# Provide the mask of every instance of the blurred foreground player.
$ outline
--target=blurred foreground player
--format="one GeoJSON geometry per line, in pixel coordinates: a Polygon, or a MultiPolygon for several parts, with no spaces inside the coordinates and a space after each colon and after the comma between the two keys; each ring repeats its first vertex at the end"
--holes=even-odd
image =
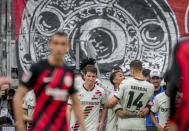
{"type": "Polygon", "coordinates": [[[32,126],[32,130],[39,131],[46,131],[44,130],[53,131],[67,131],[68,127],[66,117],[66,109],[68,97],[70,94],[73,104],[73,108],[78,119],[81,125],[82,130],[86,131],[85,130],[83,115],[82,109],[75,90],[73,84],[74,79],[73,72],[69,68],[64,65],[63,56],[67,52],[69,45],[68,41],[67,34],[60,32],[56,32],[51,38],[48,44],[48,46],[51,52],[47,60],[43,60],[37,63],[32,65],[29,72],[25,73],[22,78],[21,84],[18,88],[15,98],[14,103],[15,114],[16,120],[16,126],[18,131],[25,131],[25,128],[23,118],[23,114],[22,103],[24,95],[30,90],[33,89],[36,96],[36,105],[34,110],[32,126]]]}
{"type": "Polygon", "coordinates": [[[170,126],[170,131],[176,131],[178,127],[178,131],[188,131],[189,129],[189,59],[188,61],[189,55],[189,40],[186,40],[181,42],[175,47],[174,54],[173,63],[171,68],[170,95],[170,109],[171,107],[170,114],[171,121],[170,126]],[[180,98],[178,99],[177,99],[178,94],[182,94],[180,98]]]}

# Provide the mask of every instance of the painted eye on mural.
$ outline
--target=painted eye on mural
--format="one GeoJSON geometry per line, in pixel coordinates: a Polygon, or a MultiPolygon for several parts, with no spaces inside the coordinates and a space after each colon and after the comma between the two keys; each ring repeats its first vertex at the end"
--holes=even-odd
{"type": "Polygon", "coordinates": [[[166,35],[165,31],[163,29],[162,25],[159,24],[159,23],[151,21],[152,22],[144,23],[142,26],[140,31],[142,40],[143,40],[145,46],[149,47],[150,48],[154,48],[161,47],[165,39],[165,35],[166,35]]]}
{"type": "Polygon", "coordinates": [[[59,29],[61,25],[61,22],[59,16],[53,12],[42,12],[42,14],[41,12],[39,16],[38,16],[36,24],[37,24],[37,27],[40,33],[44,34],[48,36],[49,35],[51,35],[59,29]]]}
{"type": "Polygon", "coordinates": [[[106,28],[102,28],[102,27],[100,28],[96,28],[94,29],[89,33],[90,35],[89,41],[91,41],[95,49],[97,54],[98,54],[97,59],[98,60],[103,59],[107,59],[113,52],[117,46],[117,41],[115,36],[111,31],[106,28]]]}

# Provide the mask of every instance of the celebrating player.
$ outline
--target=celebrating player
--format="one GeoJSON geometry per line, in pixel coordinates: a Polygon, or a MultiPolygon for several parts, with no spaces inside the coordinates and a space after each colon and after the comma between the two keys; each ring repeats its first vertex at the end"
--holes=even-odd
{"type": "MultiPolygon", "coordinates": [[[[85,67],[84,78],[85,82],[84,83],[79,89],[78,96],[83,107],[84,113],[86,130],[89,131],[95,131],[99,130],[101,131],[103,128],[105,118],[106,114],[106,109],[103,109],[102,112],[101,122],[99,124],[99,114],[101,106],[105,103],[105,94],[104,89],[103,89],[95,84],[97,75],[97,70],[94,66],[90,65],[88,65],[85,67]]],[[[77,119],[75,117],[73,113],[71,113],[70,128],[73,131],[78,130],[76,131],[80,130],[79,123],[77,119]]],[[[69,100],[69,105],[70,103],[72,107],[74,105],[73,100],[69,100]]],[[[70,111],[69,109],[68,112],[70,111]]]]}
{"type": "Polygon", "coordinates": [[[111,107],[117,103],[120,99],[120,104],[122,105],[123,109],[125,112],[125,117],[123,118],[119,117],[118,120],[118,129],[119,131],[130,130],[146,130],[145,120],[144,115],[145,117],[145,113],[140,111],[147,105],[147,104],[151,98],[154,91],[154,89],[153,85],[148,82],[144,80],[142,73],[143,67],[142,68],[142,64],[139,60],[135,60],[130,63],[130,67],[131,75],[134,77],[123,81],[122,82],[121,84],[120,84],[118,93],[115,94],[114,97],[109,100],[108,101],[105,105],[105,107],[111,107]],[[127,111],[132,112],[136,112],[138,115],[131,117],[127,117],[127,111]]]}

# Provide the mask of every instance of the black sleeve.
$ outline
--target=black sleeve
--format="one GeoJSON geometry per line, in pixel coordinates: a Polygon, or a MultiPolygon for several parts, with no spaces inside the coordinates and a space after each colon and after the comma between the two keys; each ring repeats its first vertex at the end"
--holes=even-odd
{"type": "Polygon", "coordinates": [[[75,89],[74,84],[74,75],[72,71],[72,81],[73,79],[72,84],[69,90],[69,94],[71,95],[77,92],[77,89],[75,89]]]}
{"type": "Polygon", "coordinates": [[[177,104],[176,100],[177,94],[180,90],[180,85],[181,79],[180,68],[178,62],[176,58],[176,50],[178,47],[175,48],[175,49],[173,61],[170,71],[170,87],[169,91],[170,97],[170,118],[172,118],[176,110],[176,102],[177,104]]]}
{"type": "Polygon", "coordinates": [[[30,89],[33,87],[36,82],[37,78],[37,74],[38,70],[37,72],[38,69],[37,64],[34,64],[33,66],[32,64],[29,70],[29,71],[23,73],[21,81],[21,84],[25,86],[30,89]]]}

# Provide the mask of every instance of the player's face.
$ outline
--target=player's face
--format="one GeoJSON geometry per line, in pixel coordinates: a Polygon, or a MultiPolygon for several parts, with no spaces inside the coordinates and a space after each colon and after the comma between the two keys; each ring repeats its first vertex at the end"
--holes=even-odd
{"type": "Polygon", "coordinates": [[[152,77],[150,80],[150,81],[154,86],[155,87],[160,87],[161,79],[160,77],[152,77]]]}
{"type": "Polygon", "coordinates": [[[88,72],[84,75],[85,83],[86,83],[90,85],[94,85],[96,81],[97,74],[96,73],[88,72]]]}
{"type": "Polygon", "coordinates": [[[114,82],[115,84],[119,84],[123,81],[122,80],[126,79],[125,78],[122,72],[118,72],[117,74],[116,72],[116,77],[114,78],[114,82]]]}
{"type": "Polygon", "coordinates": [[[66,36],[62,36],[56,35],[52,37],[52,39],[49,43],[49,48],[51,51],[51,55],[52,55],[59,58],[59,57],[62,58],[65,54],[66,53],[69,46],[68,42],[68,38],[66,36]]]}

